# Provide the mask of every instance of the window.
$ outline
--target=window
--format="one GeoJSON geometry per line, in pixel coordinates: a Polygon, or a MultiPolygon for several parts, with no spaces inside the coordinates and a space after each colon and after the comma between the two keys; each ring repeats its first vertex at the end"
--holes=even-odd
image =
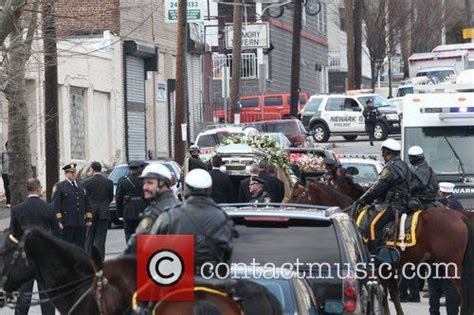
{"type": "Polygon", "coordinates": [[[246,99],[241,99],[240,104],[241,102],[241,107],[244,108],[259,107],[259,102],[258,98],[248,98],[246,99]]]}
{"type": "Polygon", "coordinates": [[[327,102],[326,107],[325,109],[328,111],[344,111],[344,98],[329,98],[327,102]]]}
{"type": "Polygon", "coordinates": [[[265,97],[265,98],[264,102],[265,106],[281,106],[283,105],[283,101],[281,96],[277,96],[275,97],[265,97]]]}
{"type": "Polygon", "coordinates": [[[313,98],[309,100],[305,106],[304,109],[305,112],[314,112],[318,111],[320,105],[323,99],[324,98],[313,98]]]}
{"type": "Polygon", "coordinates": [[[85,141],[86,137],[85,132],[85,108],[84,99],[85,89],[74,87],[70,87],[70,127],[71,149],[71,158],[74,159],[84,160],[86,158],[85,141]]]}
{"type": "MultiPolygon", "coordinates": [[[[256,53],[242,53],[241,58],[241,79],[254,79],[258,78],[258,66],[257,57],[256,53]]],[[[232,69],[232,55],[216,54],[212,54],[212,62],[213,66],[212,69],[213,75],[213,79],[222,79],[225,67],[229,68],[228,69],[228,78],[231,79],[232,69]]]]}
{"type": "Polygon", "coordinates": [[[347,111],[360,111],[359,105],[358,104],[354,99],[350,98],[345,98],[344,103],[344,110],[347,111]]]}

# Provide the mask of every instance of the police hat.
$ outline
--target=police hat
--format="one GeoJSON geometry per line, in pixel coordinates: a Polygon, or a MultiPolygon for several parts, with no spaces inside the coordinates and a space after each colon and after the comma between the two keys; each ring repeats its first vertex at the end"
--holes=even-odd
{"type": "Polygon", "coordinates": [[[62,169],[63,171],[68,172],[75,173],[77,170],[77,163],[72,163],[65,165],[62,169]]]}
{"type": "Polygon", "coordinates": [[[144,161],[140,160],[134,160],[129,162],[128,163],[128,167],[131,169],[145,167],[146,165],[146,163],[144,161]]]}
{"type": "Polygon", "coordinates": [[[251,179],[251,181],[254,181],[260,183],[258,184],[266,185],[267,183],[267,181],[258,176],[252,176],[251,179]]]}

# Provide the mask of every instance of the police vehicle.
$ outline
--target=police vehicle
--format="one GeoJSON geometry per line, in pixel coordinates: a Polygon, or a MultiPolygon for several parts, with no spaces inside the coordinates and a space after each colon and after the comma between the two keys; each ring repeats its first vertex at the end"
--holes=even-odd
{"type": "Polygon", "coordinates": [[[414,94],[405,96],[403,103],[403,110],[404,114],[402,136],[402,152],[405,160],[408,160],[407,151],[413,145],[421,146],[424,151],[425,158],[436,174],[439,181],[450,182],[456,184],[454,194],[466,210],[474,210],[474,157],[472,149],[474,145],[474,81],[469,84],[446,86],[444,91],[452,91],[461,90],[467,92],[439,93],[441,86],[432,86],[430,91],[428,85],[416,90],[414,94]]]}
{"type": "Polygon", "coordinates": [[[381,115],[376,124],[374,132],[374,136],[376,140],[385,140],[389,134],[400,133],[400,119],[396,107],[390,104],[382,97],[376,94],[369,93],[351,92],[350,91],[346,94],[315,95],[310,98],[301,112],[300,116],[306,128],[312,135],[316,142],[327,142],[331,135],[341,135],[348,141],[354,141],[359,135],[366,135],[365,122],[362,113],[369,98],[373,101],[375,107],[380,111],[381,115]]]}

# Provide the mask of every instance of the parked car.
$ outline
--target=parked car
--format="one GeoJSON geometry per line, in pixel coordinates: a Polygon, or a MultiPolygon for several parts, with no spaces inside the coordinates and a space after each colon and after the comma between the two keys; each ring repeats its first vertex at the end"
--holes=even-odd
{"type": "MultiPolygon", "coordinates": [[[[240,111],[240,122],[245,123],[257,121],[276,119],[285,119],[290,118],[290,93],[285,92],[281,93],[272,93],[253,95],[241,96],[240,101],[241,108],[240,111]]],[[[306,92],[301,92],[300,95],[298,111],[302,109],[309,98],[309,94],[306,92]]],[[[219,109],[214,112],[214,117],[220,122],[224,121],[224,109],[219,109]]]]}
{"type": "Polygon", "coordinates": [[[310,285],[319,303],[324,307],[326,302],[333,301],[338,301],[344,305],[344,313],[361,314],[375,314],[379,312],[383,301],[383,289],[375,279],[370,279],[361,274],[355,277],[353,271],[349,266],[370,263],[369,255],[355,224],[347,214],[343,214],[337,206],[332,208],[312,206],[276,204],[268,204],[257,209],[255,205],[230,205],[223,208],[235,224],[237,238],[234,239],[232,261],[234,263],[250,264],[255,261],[262,264],[273,263],[276,267],[296,263],[295,259],[299,258],[299,271],[306,279],[310,285]],[[315,270],[310,267],[314,263],[324,263],[323,267],[315,270]]]}
{"type": "Polygon", "coordinates": [[[254,282],[263,286],[278,300],[281,306],[283,315],[315,315],[320,313],[319,306],[310,285],[305,279],[301,279],[295,272],[285,269],[274,269],[261,267],[239,266],[231,270],[232,276],[254,282]],[[263,277],[268,273],[272,277],[263,277]]]}
{"type": "Polygon", "coordinates": [[[306,146],[309,144],[307,140],[308,134],[300,120],[296,119],[287,119],[283,120],[262,121],[245,124],[246,126],[250,126],[256,128],[260,132],[264,133],[268,133],[281,132],[287,137],[290,142],[292,147],[299,147],[306,146]]]}
{"type": "Polygon", "coordinates": [[[343,167],[347,169],[350,167],[357,169],[357,174],[352,175],[355,183],[357,183],[364,187],[369,187],[373,185],[377,180],[379,174],[382,170],[383,166],[382,162],[378,161],[375,156],[359,155],[349,156],[342,156],[339,160],[343,167]]]}
{"type": "Polygon", "coordinates": [[[315,95],[310,98],[303,109],[300,114],[304,125],[311,134],[316,142],[327,142],[331,135],[341,135],[348,141],[353,141],[360,135],[366,135],[365,125],[365,121],[362,113],[366,105],[367,100],[372,99],[375,106],[381,114],[376,123],[374,131],[374,136],[376,140],[385,140],[389,134],[400,134],[400,118],[397,112],[397,108],[391,105],[383,98],[376,94],[365,93],[363,94],[343,94],[321,95],[315,95]]]}
{"type": "MultiPolygon", "coordinates": [[[[179,185],[181,178],[181,168],[177,162],[169,160],[150,160],[145,162],[148,164],[152,164],[157,163],[162,164],[167,167],[170,171],[173,177],[172,184],[172,189],[175,194],[178,194],[179,189],[179,185]]],[[[108,177],[113,182],[114,186],[114,195],[117,188],[118,183],[121,178],[129,174],[129,169],[127,164],[123,163],[116,166],[113,170],[108,177]]],[[[121,218],[123,217],[123,213],[118,213],[116,205],[115,198],[110,205],[109,208],[111,216],[111,222],[116,225],[121,225],[122,223],[121,218]]]]}
{"type": "Polygon", "coordinates": [[[200,147],[201,155],[200,153],[202,159],[206,160],[210,158],[210,155],[213,148],[218,145],[221,144],[224,139],[232,135],[237,135],[235,134],[244,135],[244,127],[236,126],[223,126],[221,127],[212,127],[203,131],[199,133],[196,139],[195,144],[200,147]]]}
{"type": "Polygon", "coordinates": [[[268,137],[274,139],[280,147],[286,149],[290,147],[291,145],[290,141],[288,139],[283,133],[279,132],[274,132],[272,133],[262,133],[263,135],[268,137]]]}

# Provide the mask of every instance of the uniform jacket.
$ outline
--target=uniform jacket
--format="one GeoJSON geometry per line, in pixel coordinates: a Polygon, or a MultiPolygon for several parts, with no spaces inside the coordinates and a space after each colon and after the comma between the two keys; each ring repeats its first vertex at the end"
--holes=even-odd
{"type": "Polygon", "coordinates": [[[125,176],[119,180],[117,187],[116,194],[115,198],[116,198],[117,209],[118,213],[123,213],[124,220],[139,220],[142,213],[147,206],[147,202],[144,198],[143,189],[143,184],[142,180],[138,178],[138,176],[130,174],[125,176]]]}
{"type": "Polygon", "coordinates": [[[226,174],[217,169],[212,169],[209,173],[212,179],[212,191],[210,197],[217,203],[230,203],[234,201],[233,199],[234,197],[233,186],[230,177],[226,174]]]}
{"type": "Polygon", "coordinates": [[[229,262],[232,251],[232,241],[234,228],[233,223],[223,210],[207,196],[191,196],[186,199],[183,205],[174,208],[162,214],[155,223],[151,231],[152,234],[186,234],[195,235],[195,266],[200,267],[203,263],[208,262],[214,265],[221,262],[229,262]]]}
{"type": "Polygon", "coordinates": [[[380,116],[380,112],[374,107],[373,106],[370,110],[367,106],[363,111],[362,115],[364,116],[366,125],[367,124],[375,124],[377,120],[377,117],[380,116]]]}
{"type": "Polygon", "coordinates": [[[381,202],[385,202],[397,207],[406,208],[410,194],[410,190],[411,172],[407,164],[398,157],[396,157],[386,162],[386,163],[379,176],[376,183],[359,199],[359,203],[366,204],[372,203],[376,199],[381,202]]]}
{"type": "Polygon", "coordinates": [[[210,169],[209,168],[208,164],[205,163],[200,160],[200,158],[195,158],[197,157],[190,156],[188,162],[189,163],[188,168],[189,166],[188,171],[198,168],[206,170],[210,169]]]}
{"type": "Polygon", "coordinates": [[[151,229],[154,224],[160,215],[164,212],[168,211],[177,206],[181,204],[172,191],[166,191],[168,192],[159,193],[156,199],[151,202],[149,206],[145,210],[142,219],[135,232],[130,238],[125,251],[125,254],[136,254],[136,239],[137,235],[142,234],[150,234],[151,229]]]}
{"type": "Polygon", "coordinates": [[[250,193],[250,189],[249,187],[251,178],[250,177],[241,181],[239,187],[239,191],[238,202],[240,203],[244,203],[249,202],[252,197],[252,194],[250,193]]]}
{"type": "Polygon", "coordinates": [[[113,182],[101,174],[96,174],[84,181],[84,184],[91,207],[91,211],[94,217],[99,220],[104,219],[110,219],[109,206],[114,197],[114,193],[113,182]]]}
{"type": "Polygon", "coordinates": [[[29,198],[16,206],[12,208],[11,214],[10,229],[16,238],[20,239],[26,229],[38,228],[51,233],[54,235],[59,236],[59,225],[54,212],[50,204],[42,200],[36,196],[30,196],[29,198]]]}
{"type": "Polygon", "coordinates": [[[266,187],[271,198],[271,201],[279,203],[280,202],[284,199],[284,183],[279,179],[277,177],[270,174],[264,171],[259,172],[259,177],[260,177],[266,181],[267,181],[267,187],[266,187]]]}
{"type": "Polygon", "coordinates": [[[251,198],[249,201],[249,203],[268,203],[271,199],[271,198],[268,193],[264,190],[263,190],[256,195],[251,197],[251,198]]]}
{"type": "Polygon", "coordinates": [[[412,167],[412,173],[411,192],[412,196],[417,198],[423,203],[427,203],[436,201],[436,196],[439,189],[439,184],[434,172],[427,162],[423,160],[412,167]]]}
{"type": "Polygon", "coordinates": [[[82,183],[76,181],[77,188],[73,184],[67,180],[65,180],[56,184],[53,188],[52,206],[58,220],[65,226],[84,226],[86,221],[92,220],[92,214],[90,211],[90,206],[85,189],[82,183]]]}
{"type": "Polygon", "coordinates": [[[450,195],[445,198],[441,199],[440,202],[451,209],[456,210],[464,210],[463,206],[462,205],[457,199],[457,198],[452,195],[450,195]]]}

